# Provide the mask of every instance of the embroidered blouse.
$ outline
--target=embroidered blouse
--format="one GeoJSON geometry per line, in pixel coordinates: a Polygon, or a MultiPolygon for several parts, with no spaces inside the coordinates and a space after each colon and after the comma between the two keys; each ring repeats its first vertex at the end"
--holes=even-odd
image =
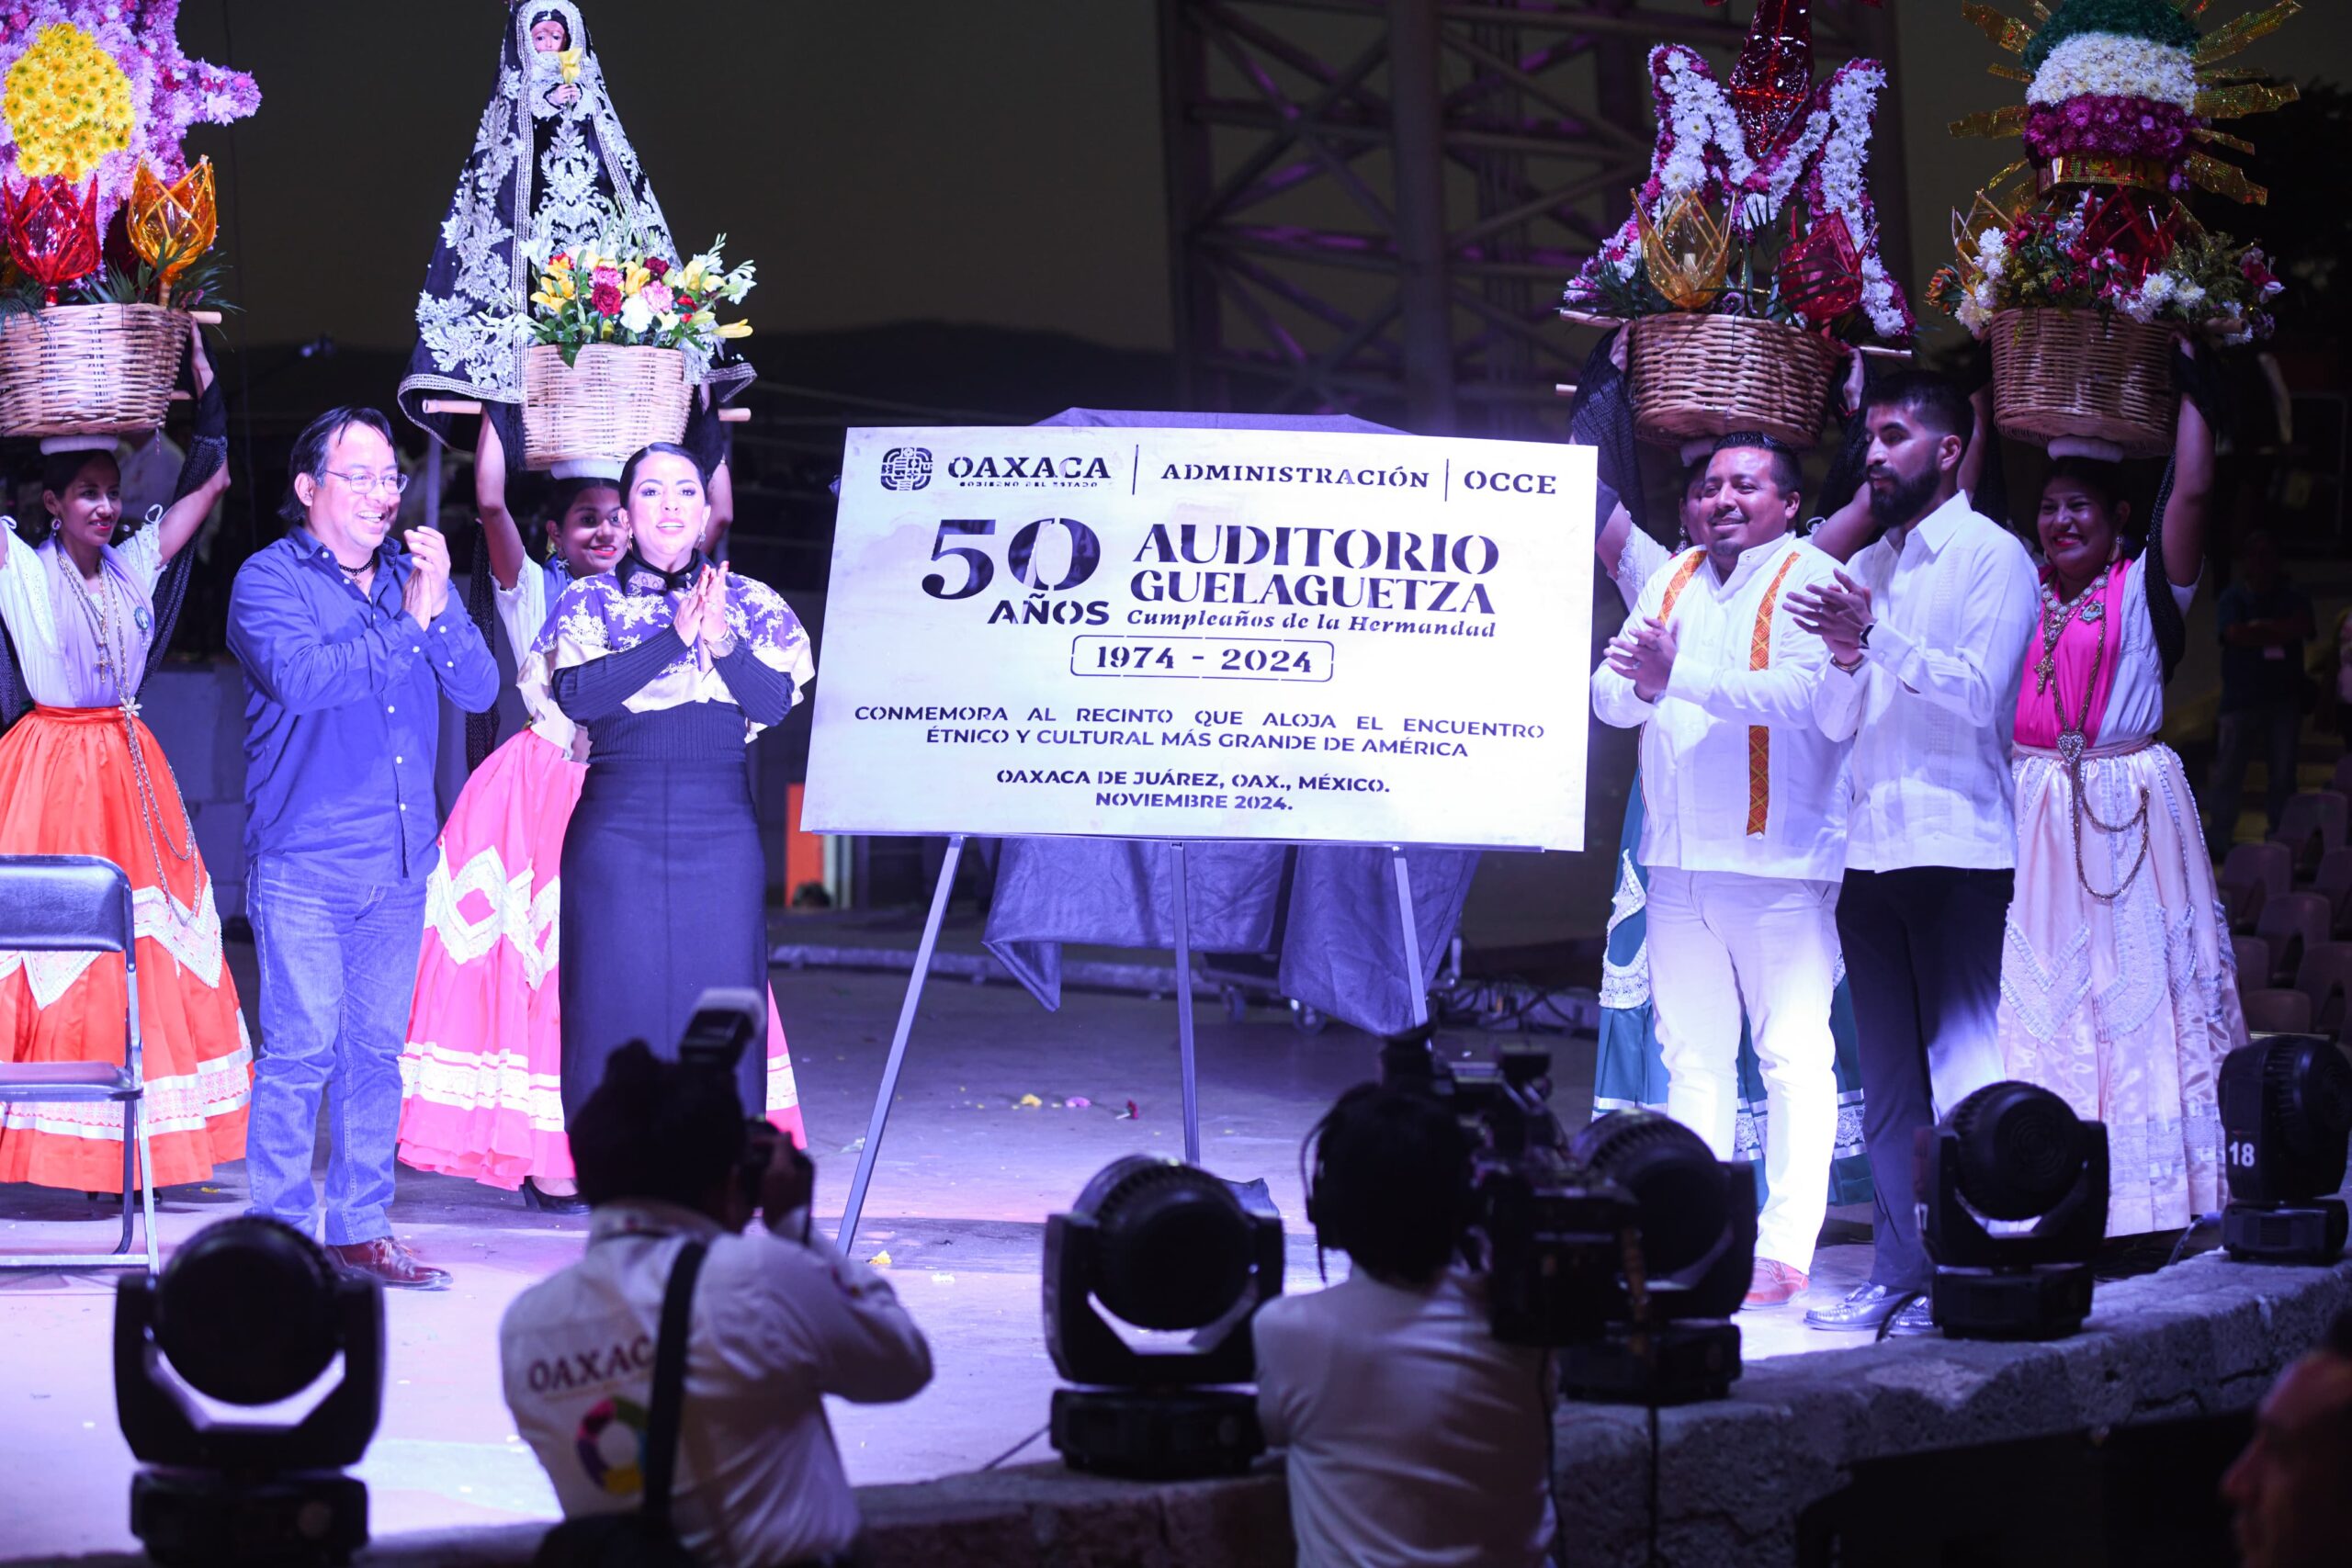
{"type": "MultiPolygon", "coordinates": [[[[2034,622],[2015,713],[2014,739],[2017,746],[2055,749],[2060,731],[2085,711],[2084,691],[2098,649],[2098,688],[2091,695],[2086,743],[2096,748],[2125,745],[2150,739],[2161,728],[2164,714],[2164,673],[2148,601],[2146,572],[2164,570],[2153,547],[2109,570],[2101,582],[2088,592],[2099,596],[2100,618],[2086,623],[2079,612],[2062,632],[2055,655],[2055,678],[2048,691],[2041,688],[2036,668],[2041,657],[2046,605],[2034,622]]],[[[2176,604],[2185,612],[2195,596],[2196,587],[2165,583],[2176,604]]]]}
{"type": "Polygon", "coordinates": [[[72,562],[53,537],[37,547],[26,543],[11,520],[0,518],[6,562],[0,569],[0,616],[11,636],[28,693],[40,705],[62,708],[113,707],[135,694],[144,671],[153,629],[153,591],[163,571],[159,528],[152,522],[117,546],[103,547],[101,581],[85,587],[72,562]],[[89,596],[95,596],[107,624],[107,671],[101,672],[97,628],[89,596]],[[126,670],[130,685],[127,693],[119,682],[126,670]]]}
{"type": "MultiPolygon", "coordinates": [[[[495,609],[505,633],[519,673],[550,618],[550,610],[572,580],[559,559],[542,565],[526,561],[512,590],[492,585],[495,609]]],[[[576,734],[577,725],[551,703],[535,697],[530,689],[518,690],[530,718],[530,727],[551,744],[569,754],[576,734]]]]}
{"type": "Polygon", "coordinates": [[[533,713],[548,706],[593,728],[597,717],[620,711],[644,715],[693,704],[728,704],[743,711],[746,742],[787,714],[815,673],[807,633],[782,597],[765,584],[740,576],[729,578],[726,612],[736,647],[706,668],[696,650],[677,636],[673,624],[686,584],[664,588],[663,580],[626,557],[616,569],[631,579],[628,587],[613,572],[574,581],[564,589],[517,674],[517,688],[533,713]]]}

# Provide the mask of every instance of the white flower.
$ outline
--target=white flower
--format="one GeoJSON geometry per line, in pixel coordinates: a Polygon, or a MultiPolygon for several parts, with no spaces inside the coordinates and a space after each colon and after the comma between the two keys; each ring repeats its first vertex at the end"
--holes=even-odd
{"type": "Polygon", "coordinates": [[[2152,307],[2161,305],[2171,300],[2175,295],[2176,280],[2170,273],[2156,272],[2150,274],[2141,286],[2140,293],[2152,307]]]}
{"type": "Polygon", "coordinates": [[[645,333],[653,325],[654,314],[650,305],[641,294],[630,295],[624,302],[619,316],[620,324],[625,330],[633,333],[645,333]]]}
{"type": "Polygon", "coordinates": [[[2185,310],[2192,310],[2206,299],[2206,291],[2202,286],[2191,280],[2181,280],[2173,289],[2173,299],[2185,310]]]}
{"type": "Polygon", "coordinates": [[[2193,62],[2189,51],[2149,40],[2109,33],[2083,33],[2069,39],[2053,48],[2028,87],[2027,102],[2037,105],[2057,104],[2076,96],[2143,96],[2193,110],[2197,90],[2193,62]]]}
{"type": "Polygon", "coordinates": [[[1956,319],[1973,335],[1982,337],[1988,325],[1995,308],[1989,287],[1981,283],[1964,295],[1955,310],[1956,319]]]}

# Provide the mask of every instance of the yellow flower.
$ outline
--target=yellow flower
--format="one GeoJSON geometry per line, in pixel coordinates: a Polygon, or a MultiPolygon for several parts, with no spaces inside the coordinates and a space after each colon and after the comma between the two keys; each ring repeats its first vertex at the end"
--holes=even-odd
{"type": "Polygon", "coordinates": [[[706,275],[699,259],[688,263],[679,271],[673,287],[690,294],[698,295],[703,292],[707,280],[706,275]]]}
{"type": "Polygon", "coordinates": [[[560,290],[562,298],[567,301],[576,298],[576,286],[573,277],[568,274],[560,278],[560,290]]]}
{"type": "Polygon", "coordinates": [[[78,179],[107,154],[128,149],[135,119],[131,85],[122,70],[89,33],[68,23],[53,23],[41,28],[33,44],[8,72],[0,107],[17,148],[17,172],[29,177],[57,175],[78,179]]]}
{"type": "Polygon", "coordinates": [[[642,265],[631,264],[627,270],[624,280],[625,294],[634,295],[639,292],[651,278],[651,272],[642,265]]]}
{"type": "Polygon", "coordinates": [[[722,339],[741,339],[752,335],[752,328],[748,321],[738,321],[718,328],[716,335],[722,339]]]}

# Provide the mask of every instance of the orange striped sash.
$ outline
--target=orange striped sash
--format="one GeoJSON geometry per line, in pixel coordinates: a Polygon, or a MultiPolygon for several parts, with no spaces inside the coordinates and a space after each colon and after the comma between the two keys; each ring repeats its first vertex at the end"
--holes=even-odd
{"type": "MultiPolygon", "coordinates": [[[[1760,836],[1766,831],[1769,811],[1770,731],[1766,727],[1753,726],[1748,730],[1749,773],[1749,797],[1747,835],[1760,836]]],[[[1749,670],[1760,671],[1770,668],[1771,621],[1780,592],[1798,556],[1792,550],[1772,580],[1759,605],[1751,636],[1749,670]]],[[[1703,551],[1693,550],[1678,567],[1667,588],[1657,619],[1669,624],[1680,595],[1703,559],[1703,551]]]]}

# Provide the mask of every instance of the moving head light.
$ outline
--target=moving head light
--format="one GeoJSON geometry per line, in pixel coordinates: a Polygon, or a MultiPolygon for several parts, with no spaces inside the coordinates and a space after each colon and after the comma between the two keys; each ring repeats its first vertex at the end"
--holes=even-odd
{"type": "Polygon", "coordinates": [[[1072,1469],[1141,1479],[1172,1479],[1242,1472],[1264,1448],[1252,1393],[1242,1388],[1256,1373],[1249,1321],[1259,1306],[1281,1292],[1283,1267],[1283,1224],[1268,1202],[1247,1203],[1227,1182],[1171,1158],[1135,1155],[1113,1162],[1089,1182],[1070,1213],[1048,1218],[1043,1280],[1046,1344],[1057,1370],[1078,1387],[1057,1388],[1050,1404],[1050,1440],[1072,1469]],[[1112,1318],[1143,1331],[1193,1331],[1184,1348],[1159,1350],[1136,1348],[1113,1325],[1112,1318]]]}
{"type": "Polygon", "coordinates": [[[2352,1066],[2340,1048],[2321,1036],[2274,1036],[2232,1052],[2222,1065],[2219,1088],[2230,1201],[2223,1211],[2222,1245],[2233,1259],[2327,1264],[2342,1255],[2347,1239],[2347,1206],[2335,1194],[2345,1181],[2347,1134],[2352,1134],[2352,1066]]]}
{"type": "Polygon", "coordinates": [[[1942,1123],[1920,1133],[1918,1182],[1921,1238],[1936,1267],[1930,1292],[1932,1320],[1951,1338],[2041,1341],[2077,1333],[2092,1307],[2093,1280],[2090,1263],[2105,1235],[2109,1190],[2109,1149],[2105,1125],[2080,1120],[2064,1100],[2045,1089],[2012,1081],[1989,1085],[1964,1099],[1942,1123]],[[2029,1231],[1995,1234],[1987,1222],[2035,1222],[2029,1231]]]}
{"type": "Polygon", "coordinates": [[[361,1459],[379,1420],[385,1345],[381,1293],[376,1281],[339,1272],[311,1238],[275,1220],[245,1216],[209,1225],[178,1251],[158,1279],[137,1274],[119,1281],[114,1339],[115,1386],[119,1424],[134,1456],[145,1463],[131,1483],[131,1527],[155,1562],[165,1564],[302,1564],[346,1562],[368,1540],[368,1498],[364,1483],[342,1472],[361,1459]],[[318,1382],[340,1354],[342,1378],[307,1415],[288,1426],[214,1420],[190,1398],[187,1388],[232,1405],[255,1407],[288,1400],[318,1382]]]}

